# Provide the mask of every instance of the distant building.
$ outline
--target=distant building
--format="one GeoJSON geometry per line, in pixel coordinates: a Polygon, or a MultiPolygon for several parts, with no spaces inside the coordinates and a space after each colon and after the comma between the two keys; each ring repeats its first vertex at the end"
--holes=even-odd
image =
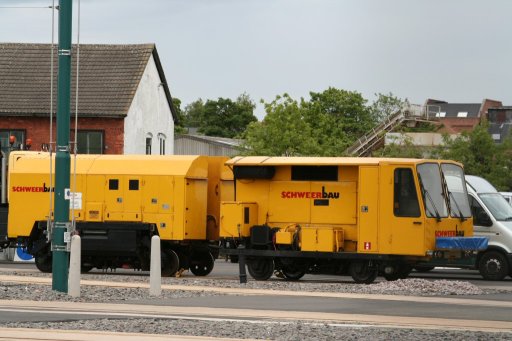
{"type": "Polygon", "coordinates": [[[499,106],[501,107],[490,108],[488,112],[489,132],[496,143],[501,143],[510,135],[512,123],[512,106],[499,106]]]}
{"type": "Polygon", "coordinates": [[[241,144],[241,140],[227,138],[215,137],[200,135],[176,135],[174,143],[175,147],[174,151],[176,155],[197,155],[220,156],[234,156],[239,154],[239,147],[241,144]]]}
{"type": "Polygon", "coordinates": [[[415,132],[399,133],[395,132],[387,133],[385,139],[385,145],[394,144],[404,144],[406,140],[416,146],[427,147],[442,145],[443,141],[442,135],[447,134],[454,138],[464,131],[471,131],[483,120],[488,120],[490,125],[489,132],[495,141],[500,142],[508,135],[512,121],[512,107],[503,107],[500,101],[485,99],[480,103],[450,103],[438,100],[429,99],[425,102],[425,106],[436,109],[430,111],[435,112],[435,117],[439,119],[437,123],[442,127],[434,132],[415,132]]]}
{"type": "Polygon", "coordinates": [[[500,101],[485,99],[480,103],[450,103],[439,100],[429,99],[424,103],[426,105],[439,107],[438,113],[439,121],[444,127],[437,132],[441,133],[456,134],[466,131],[470,131],[473,130],[475,126],[479,124],[482,118],[487,118],[489,108],[503,105],[500,101]]]}
{"type": "MultiPolygon", "coordinates": [[[[174,124],[176,113],[172,105],[172,99],[160,60],[154,44],[139,44],[137,45],[79,45],[79,56],[75,45],[72,50],[71,113],[71,141],[74,141],[74,128],[76,81],[76,66],[79,59],[78,110],[78,126],[77,147],[78,153],[121,154],[172,154],[174,147],[174,124]]],[[[3,150],[8,152],[10,135],[15,137],[14,148],[26,148],[28,141],[32,150],[48,149],[50,141],[50,102],[51,56],[52,46],[47,44],[2,43],[0,47],[0,142],[3,150]]],[[[53,130],[53,141],[56,139],[55,115],[57,108],[57,78],[58,68],[57,47],[54,45],[53,130]]]]}

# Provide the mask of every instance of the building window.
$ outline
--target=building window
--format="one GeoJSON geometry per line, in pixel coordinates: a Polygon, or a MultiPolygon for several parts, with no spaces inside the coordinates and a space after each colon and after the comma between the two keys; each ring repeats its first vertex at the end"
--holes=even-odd
{"type": "Polygon", "coordinates": [[[166,137],[164,134],[158,134],[160,150],[160,155],[165,155],[165,151],[166,137]]]}
{"type": "Polygon", "coordinates": [[[146,155],[151,155],[152,153],[152,135],[150,134],[149,133],[146,137],[146,155]]]}
{"type": "Polygon", "coordinates": [[[22,149],[25,139],[25,130],[0,130],[0,142],[1,150],[7,155],[11,149],[16,150],[22,149]],[[15,140],[11,147],[10,143],[10,136],[14,136],[15,140]]]}
{"type": "Polygon", "coordinates": [[[104,146],[103,131],[78,131],[77,142],[77,154],[103,154],[104,146]]]}

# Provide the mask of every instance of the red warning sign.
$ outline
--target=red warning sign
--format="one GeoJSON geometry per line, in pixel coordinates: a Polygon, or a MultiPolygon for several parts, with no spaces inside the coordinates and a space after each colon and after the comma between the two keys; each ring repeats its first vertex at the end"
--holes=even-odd
{"type": "Polygon", "coordinates": [[[371,242],[364,242],[364,250],[371,250],[371,242]]]}

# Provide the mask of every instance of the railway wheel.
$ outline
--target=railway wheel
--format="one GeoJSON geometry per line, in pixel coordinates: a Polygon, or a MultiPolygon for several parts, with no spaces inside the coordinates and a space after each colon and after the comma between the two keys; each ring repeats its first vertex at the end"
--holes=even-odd
{"type": "Polygon", "coordinates": [[[294,281],[298,280],[304,276],[306,272],[304,266],[298,264],[290,263],[288,264],[282,265],[281,270],[282,273],[287,280],[291,280],[294,281]]]}
{"type": "Polygon", "coordinates": [[[359,284],[371,284],[376,278],[378,274],[378,269],[372,266],[372,263],[368,261],[356,261],[350,263],[349,269],[349,273],[355,282],[359,284]]]}
{"type": "Polygon", "coordinates": [[[384,278],[388,281],[394,281],[399,279],[403,279],[407,278],[413,268],[410,265],[406,264],[400,264],[395,267],[395,271],[389,274],[384,273],[384,278]]]}
{"type": "Polygon", "coordinates": [[[38,270],[44,273],[51,273],[52,271],[52,259],[51,254],[50,254],[46,252],[42,252],[35,255],[34,260],[35,260],[35,264],[38,270]]]}
{"type": "Polygon", "coordinates": [[[502,253],[495,251],[489,251],[484,253],[480,259],[479,264],[479,271],[483,278],[487,280],[491,280],[498,281],[502,280],[508,275],[509,271],[509,267],[507,261],[505,257],[502,253]]]}
{"type": "Polygon", "coordinates": [[[199,276],[205,276],[209,274],[213,270],[214,264],[214,259],[213,255],[209,252],[199,252],[193,254],[191,258],[190,265],[190,270],[194,275],[199,276]]]}
{"type": "Polygon", "coordinates": [[[256,280],[264,281],[269,279],[272,275],[274,270],[274,264],[273,259],[269,258],[256,258],[248,261],[247,265],[249,274],[256,280]]]}
{"type": "Polygon", "coordinates": [[[161,253],[161,276],[164,277],[169,277],[175,275],[176,273],[179,269],[180,261],[179,263],[179,258],[176,252],[172,250],[166,250],[162,252],[161,253]]]}

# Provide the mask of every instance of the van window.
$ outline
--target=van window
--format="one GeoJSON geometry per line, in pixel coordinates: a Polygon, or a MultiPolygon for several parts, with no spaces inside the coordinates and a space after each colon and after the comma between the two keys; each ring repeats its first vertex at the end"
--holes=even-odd
{"type": "Polygon", "coordinates": [[[419,204],[412,170],[408,168],[396,168],[394,174],[394,215],[400,217],[419,217],[420,213],[419,204]]]}
{"type": "Polygon", "coordinates": [[[479,197],[484,204],[494,217],[497,221],[512,221],[512,208],[506,201],[501,194],[497,193],[485,193],[479,194],[479,197]]]}

